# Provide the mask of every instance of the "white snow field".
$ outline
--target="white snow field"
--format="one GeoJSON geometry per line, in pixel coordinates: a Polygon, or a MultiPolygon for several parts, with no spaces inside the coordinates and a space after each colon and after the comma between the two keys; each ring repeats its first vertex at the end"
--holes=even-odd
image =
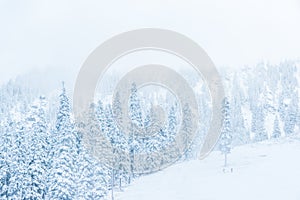
{"type": "Polygon", "coordinates": [[[206,159],[202,160],[192,161],[174,165],[164,170],[151,175],[145,176],[138,179],[123,192],[119,192],[115,195],[117,200],[278,200],[300,200],[300,137],[296,137],[270,141],[257,144],[251,144],[234,148],[229,156],[229,169],[224,174],[223,169],[223,156],[218,152],[212,152],[206,159]],[[233,173],[230,172],[232,167],[233,173]]]}

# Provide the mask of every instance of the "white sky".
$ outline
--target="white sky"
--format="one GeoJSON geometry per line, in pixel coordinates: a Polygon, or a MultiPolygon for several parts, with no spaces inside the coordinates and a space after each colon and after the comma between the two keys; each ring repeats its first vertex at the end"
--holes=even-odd
{"type": "Polygon", "coordinates": [[[16,75],[35,68],[66,67],[70,70],[78,70],[91,51],[104,41],[112,36],[125,31],[146,27],[165,28],[183,33],[200,44],[214,61],[217,66],[231,66],[236,67],[248,64],[254,64],[262,60],[267,60],[275,63],[286,58],[295,59],[300,57],[300,0],[251,0],[247,1],[237,0],[208,0],[204,1],[196,0],[150,0],[94,1],[87,0],[83,1],[75,0],[71,1],[55,0],[50,1],[34,0],[23,1],[5,0],[0,0],[0,83],[16,75]]]}

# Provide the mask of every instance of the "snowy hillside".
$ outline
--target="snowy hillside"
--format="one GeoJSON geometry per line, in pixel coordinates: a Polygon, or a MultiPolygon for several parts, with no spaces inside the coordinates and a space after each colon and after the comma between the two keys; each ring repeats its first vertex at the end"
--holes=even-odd
{"type": "Polygon", "coordinates": [[[222,200],[267,200],[265,199],[280,200],[284,199],[291,200],[300,200],[299,182],[300,176],[300,137],[295,137],[276,140],[267,141],[262,143],[246,145],[234,148],[230,155],[229,160],[229,167],[225,173],[223,171],[223,156],[218,152],[212,152],[205,160],[185,162],[180,164],[175,165],[158,173],[140,178],[138,179],[123,192],[116,193],[116,200],[222,200]],[[231,174],[231,168],[234,168],[231,174]]]}
{"type": "Polygon", "coordinates": [[[29,81],[27,76],[12,80],[0,87],[0,199],[111,199],[108,195],[119,190],[126,191],[116,194],[117,200],[170,199],[266,199],[300,199],[296,182],[300,177],[300,163],[297,158],[300,152],[300,143],[295,135],[300,130],[299,89],[299,62],[281,62],[274,66],[262,63],[252,68],[243,68],[235,72],[229,71],[222,73],[227,96],[222,101],[222,112],[224,119],[222,133],[213,153],[204,161],[190,161],[198,156],[210,123],[211,109],[208,90],[205,85],[195,88],[199,96],[199,118],[194,117],[189,104],[181,105],[169,95],[163,95],[155,89],[148,91],[139,89],[135,82],[131,83],[128,105],[123,106],[122,94],[117,95],[113,102],[106,101],[109,96],[104,96],[93,103],[82,121],[74,120],[70,85],[63,83],[61,89],[51,90],[54,85],[47,87],[32,87],[39,81],[33,77],[34,81],[29,81]],[[143,176],[172,163],[180,157],[180,163],[151,176],[143,176]],[[195,118],[200,124],[194,140],[190,141],[193,128],[191,121],[195,118]],[[127,122],[131,130],[124,129],[116,122],[124,120],[127,112],[131,121],[127,122]],[[187,151],[181,153],[175,141],[178,135],[187,151]],[[223,172],[224,155],[228,157],[229,166],[226,173],[223,172]],[[160,104],[155,105],[142,93],[154,95],[153,101],[160,104]],[[160,121],[161,112],[165,114],[165,121],[160,121]],[[161,106],[161,110],[154,108],[161,106]],[[181,134],[178,130],[185,130],[181,134]]]}

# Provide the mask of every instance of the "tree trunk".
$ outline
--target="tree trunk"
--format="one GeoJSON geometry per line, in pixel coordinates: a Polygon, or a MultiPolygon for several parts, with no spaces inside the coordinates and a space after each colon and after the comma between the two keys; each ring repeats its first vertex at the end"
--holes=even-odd
{"type": "Polygon", "coordinates": [[[112,171],[112,181],[111,185],[112,183],[111,190],[111,194],[112,200],[114,200],[114,168],[112,171]]]}

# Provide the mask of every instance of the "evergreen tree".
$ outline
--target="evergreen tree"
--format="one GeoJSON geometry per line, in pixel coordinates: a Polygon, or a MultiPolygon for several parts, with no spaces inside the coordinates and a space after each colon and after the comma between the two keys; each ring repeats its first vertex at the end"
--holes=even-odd
{"type": "Polygon", "coordinates": [[[113,114],[114,118],[115,119],[117,123],[122,124],[123,120],[122,117],[123,113],[120,100],[120,96],[119,92],[117,92],[113,103],[113,112],[114,110],[113,114]]]}
{"type": "Polygon", "coordinates": [[[27,188],[26,189],[26,194],[25,199],[45,199],[46,186],[45,184],[46,180],[47,166],[48,143],[46,139],[48,132],[47,123],[45,113],[46,103],[45,98],[41,96],[37,105],[32,106],[31,110],[27,119],[28,122],[30,122],[30,131],[28,136],[29,138],[29,145],[28,149],[30,152],[28,160],[28,170],[27,175],[30,181],[25,183],[27,188]]]}
{"type": "Polygon", "coordinates": [[[78,141],[75,130],[74,129],[74,125],[71,120],[70,113],[70,104],[66,92],[64,85],[60,97],[60,102],[58,114],[57,113],[56,128],[54,134],[55,140],[55,144],[53,144],[52,149],[53,153],[51,158],[52,162],[51,167],[48,178],[48,184],[49,182],[47,198],[52,199],[74,199],[76,194],[76,180],[74,176],[76,173],[76,167],[78,151],[76,142],[78,141]]]}
{"type": "Polygon", "coordinates": [[[168,117],[168,135],[169,137],[174,139],[174,136],[175,138],[177,131],[176,133],[177,129],[177,123],[178,125],[176,114],[175,106],[172,106],[170,109],[168,117]]]}
{"type": "Polygon", "coordinates": [[[278,138],[282,135],[281,134],[279,126],[279,121],[277,115],[274,121],[273,128],[273,135],[272,133],[273,138],[278,138]]]}
{"type": "Polygon", "coordinates": [[[104,131],[101,130],[99,122],[95,115],[94,110],[95,106],[93,103],[90,107],[90,108],[84,130],[85,131],[84,136],[84,143],[87,148],[88,152],[89,152],[97,158],[99,162],[108,167],[108,168],[112,166],[112,148],[111,143],[108,136],[110,133],[113,134],[113,131],[111,131],[112,127],[106,119],[105,112],[104,115],[105,119],[103,121],[107,124],[104,124],[104,131]]]}
{"type": "Polygon", "coordinates": [[[250,135],[245,126],[243,113],[242,110],[244,96],[240,87],[239,80],[236,73],[235,72],[234,78],[232,84],[232,105],[230,111],[231,123],[233,140],[232,143],[233,146],[245,144],[249,142],[250,140],[250,135]]]}
{"type": "Polygon", "coordinates": [[[27,174],[28,168],[28,160],[30,151],[28,150],[29,144],[28,146],[27,136],[28,132],[26,130],[24,121],[23,120],[13,124],[14,133],[13,134],[13,140],[14,142],[12,146],[11,153],[11,159],[10,168],[11,172],[10,183],[8,188],[9,198],[7,199],[25,199],[26,197],[27,190],[26,185],[27,182],[30,182],[30,178],[27,174]]]}
{"type": "MultiPolygon", "coordinates": [[[[116,121],[114,120],[112,110],[110,106],[109,105],[106,109],[106,133],[108,138],[109,138],[112,148],[112,154],[113,152],[112,159],[112,167],[114,171],[114,183],[118,183],[120,191],[121,189],[122,191],[122,182],[126,183],[128,181],[128,177],[130,172],[129,167],[129,155],[128,144],[126,135],[123,134],[116,125],[116,121]]],[[[117,109],[120,113],[121,108],[117,109]]]]}
{"type": "Polygon", "coordinates": [[[185,104],[183,107],[182,125],[183,141],[184,149],[185,147],[186,151],[184,154],[184,159],[190,159],[191,150],[190,145],[191,145],[190,140],[191,142],[192,126],[192,115],[191,110],[188,104],[185,104]]]}
{"type": "Polygon", "coordinates": [[[139,149],[139,145],[136,138],[142,132],[139,132],[143,130],[143,124],[142,113],[140,105],[140,101],[138,97],[136,84],[134,83],[133,83],[131,88],[131,92],[129,102],[129,112],[131,121],[130,126],[130,133],[128,141],[129,148],[130,166],[131,176],[129,180],[129,182],[131,182],[131,178],[134,178],[135,162],[135,154],[139,149]]]}
{"type": "Polygon", "coordinates": [[[11,154],[11,153],[13,146],[14,141],[13,140],[13,135],[12,127],[13,123],[9,117],[4,121],[2,121],[0,128],[0,139],[0,190],[0,199],[10,199],[11,194],[9,190],[12,175],[13,172],[11,168],[12,163],[13,159],[12,158],[13,154],[11,154]]]}
{"type": "Polygon", "coordinates": [[[82,146],[78,156],[76,169],[78,169],[76,176],[76,187],[77,185],[76,194],[76,199],[100,199],[104,198],[107,194],[109,182],[109,177],[107,167],[99,162],[96,158],[82,146]]]}
{"type": "Polygon", "coordinates": [[[136,84],[134,83],[133,83],[131,88],[131,92],[130,96],[129,105],[130,119],[131,117],[132,122],[140,128],[144,127],[143,126],[142,112],[140,104],[140,101],[138,97],[136,84]]]}
{"type": "Polygon", "coordinates": [[[253,110],[252,115],[252,132],[255,133],[255,141],[262,141],[268,139],[268,137],[265,128],[265,117],[262,109],[261,108],[257,108],[253,110]]]}
{"type": "Polygon", "coordinates": [[[226,168],[227,164],[227,156],[231,151],[232,135],[230,119],[230,105],[227,97],[225,97],[223,101],[222,107],[222,111],[224,118],[223,127],[221,135],[219,141],[219,146],[220,150],[224,156],[224,165],[226,168]]]}
{"type": "Polygon", "coordinates": [[[298,96],[296,92],[294,96],[293,94],[290,104],[288,106],[287,111],[287,115],[285,117],[284,130],[287,135],[294,133],[295,126],[297,122],[298,109],[298,96]]]}

